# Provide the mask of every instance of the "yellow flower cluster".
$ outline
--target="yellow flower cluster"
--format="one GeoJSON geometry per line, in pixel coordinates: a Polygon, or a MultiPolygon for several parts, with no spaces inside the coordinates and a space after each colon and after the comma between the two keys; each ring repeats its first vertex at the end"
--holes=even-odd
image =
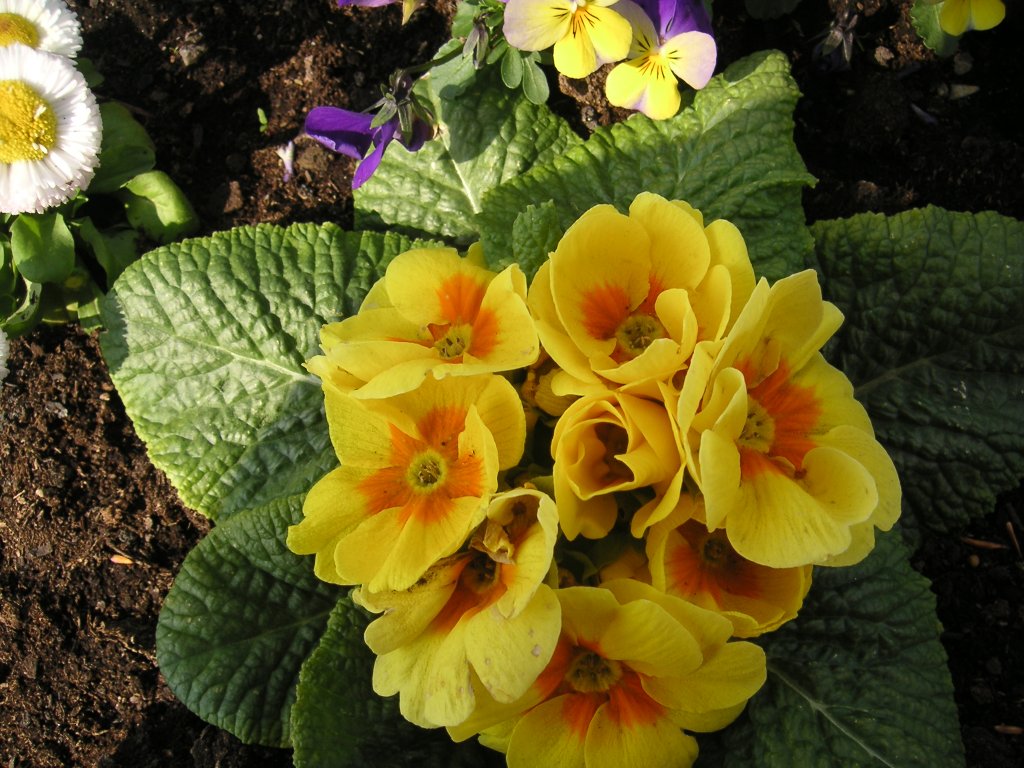
{"type": "Polygon", "coordinates": [[[529,286],[518,265],[497,274],[483,267],[481,250],[417,249],[396,257],[356,315],[322,329],[323,352],[307,365],[323,381],[327,418],[340,465],[315,484],[287,541],[296,554],[315,554],[315,573],[328,582],[356,586],[352,599],[379,617],[366,629],[366,642],[377,655],[372,684],[379,695],[399,695],[402,715],[422,727],[446,727],[456,741],[478,735],[483,743],[506,752],[509,766],[689,766],[698,752],[692,733],[720,729],[733,720],[766,679],[764,653],[745,639],[772,630],[795,617],[810,586],[812,566],[856,563],[872,549],[875,528],[890,529],[900,511],[899,481],[846,377],[823,360],[819,350],[842,322],[838,309],[823,300],[813,271],[757,284],[741,234],[727,221],[709,223],[688,204],[644,193],[623,214],[610,205],[596,206],[571,226],[529,286]]]}

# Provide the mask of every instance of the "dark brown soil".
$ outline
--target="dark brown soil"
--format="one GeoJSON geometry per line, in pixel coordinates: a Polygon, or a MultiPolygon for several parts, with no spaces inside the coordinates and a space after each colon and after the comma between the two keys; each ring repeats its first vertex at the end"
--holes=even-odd
{"type": "MultiPolygon", "coordinates": [[[[288,766],[288,752],[249,747],[192,716],[169,692],[154,663],[154,633],[159,604],[184,556],[209,528],[204,520],[183,507],[164,477],[150,465],[114,390],[94,339],[74,327],[43,328],[13,344],[9,378],[0,387],[0,766],[288,766]]],[[[361,109],[378,98],[377,87],[395,67],[425,60],[446,37],[450,6],[434,3],[402,28],[398,9],[337,9],[333,0],[280,0],[276,4],[182,0],[70,0],[85,24],[85,53],[107,77],[99,94],[128,103],[147,127],[157,144],[158,164],[180,183],[203,217],[203,233],[244,223],[334,220],[351,224],[351,161],[328,153],[312,142],[298,142],[296,179],[285,184],[275,148],[298,135],[305,112],[322,103],[361,109]],[[259,107],[270,117],[265,134],[260,132],[259,107]]],[[[836,14],[817,0],[807,0],[794,16],[766,23],[747,18],[741,0],[715,3],[722,64],[764,47],[777,47],[789,54],[804,97],[797,110],[797,143],[819,185],[804,196],[809,219],[832,218],[869,210],[893,212],[930,203],[968,212],[989,209],[1024,219],[1024,149],[1019,120],[1021,8],[1010,6],[1010,19],[994,32],[966,36],[959,59],[938,61],[909,32],[906,0],[868,0],[851,8],[859,15],[849,70],[815,58],[814,47],[836,14]],[[965,85],[981,89],[960,99],[965,85]]],[[[960,537],[927,541],[913,563],[934,582],[970,766],[999,768],[1024,765],[1024,664],[1018,645],[1024,634],[1024,567],[1011,535],[1024,536],[1019,516],[1024,493],[1018,491],[960,537]]],[[[622,115],[602,101],[599,90],[565,82],[551,104],[583,133],[622,115]]]]}

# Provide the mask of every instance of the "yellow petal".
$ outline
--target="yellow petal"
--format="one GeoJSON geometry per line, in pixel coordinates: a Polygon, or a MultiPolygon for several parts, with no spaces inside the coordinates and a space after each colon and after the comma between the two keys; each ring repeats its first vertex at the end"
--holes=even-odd
{"type": "Polygon", "coordinates": [[[699,31],[688,31],[675,36],[664,43],[661,49],[662,55],[668,60],[672,72],[680,79],[694,89],[702,89],[713,75],[717,59],[717,49],[714,38],[710,35],[699,31]]]}
{"type": "Polygon", "coordinates": [[[509,768],[586,768],[584,746],[592,714],[588,709],[589,698],[577,695],[563,695],[545,702],[531,710],[516,724],[508,744],[507,764],[509,768]]]}
{"type": "Polygon", "coordinates": [[[509,0],[505,8],[503,28],[503,33],[508,43],[519,50],[538,51],[544,50],[554,45],[568,33],[574,5],[566,0],[509,0]]]}
{"type": "Polygon", "coordinates": [[[650,722],[641,722],[628,725],[615,715],[610,704],[606,704],[597,711],[591,723],[586,742],[586,768],[621,768],[625,766],[642,766],[646,768],[678,768],[692,765],[696,758],[698,749],[696,740],[679,729],[667,715],[650,722]]]}
{"type": "Polygon", "coordinates": [[[734,707],[750,699],[762,686],[766,679],[766,658],[763,650],[749,641],[728,642],[707,655],[700,667],[686,674],[673,678],[658,678],[645,681],[645,686],[658,700],[663,701],[673,708],[696,713],[703,713],[726,710],[731,713],[734,707]]]}
{"type": "Polygon", "coordinates": [[[970,0],[970,9],[971,15],[970,28],[981,31],[992,29],[1004,20],[1006,11],[1004,3],[1000,0],[970,0]]]}
{"type": "Polygon", "coordinates": [[[641,225],[649,238],[650,246],[651,279],[666,288],[695,288],[702,280],[710,262],[710,248],[702,228],[693,217],[679,207],[659,196],[649,193],[641,193],[630,203],[629,218],[641,225]]]}
{"type": "Polygon", "coordinates": [[[606,94],[609,102],[614,106],[637,110],[654,120],[662,120],[674,116],[680,107],[681,99],[676,80],[667,67],[652,62],[652,56],[644,55],[619,64],[610,72],[606,81],[606,94]]]}

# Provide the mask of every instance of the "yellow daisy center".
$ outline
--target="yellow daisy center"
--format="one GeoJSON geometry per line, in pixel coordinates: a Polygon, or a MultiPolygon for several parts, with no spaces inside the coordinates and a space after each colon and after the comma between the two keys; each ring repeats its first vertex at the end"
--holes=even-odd
{"type": "Polygon", "coordinates": [[[775,424],[773,418],[764,407],[756,400],[748,397],[748,410],[746,422],[738,440],[739,445],[765,454],[769,453],[775,438],[775,424]]]}
{"type": "Polygon", "coordinates": [[[665,329],[659,320],[649,314],[637,313],[626,318],[615,331],[615,337],[619,344],[619,348],[632,358],[640,355],[653,341],[667,336],[665,329]]]}
{"type": "Polygon", "coordinates": [[[57,121],[52,107],[32,88],[19,80],[2,80],[0,84],[0,162],[9,163],[26,160],[39,160],[45,157],[57,142],[57,121]]]}
{"type": "Polygon", "coordinates": [[[429,493],[444,483],[447,472],[447,463],[441,455],[433,451],[425,451],[419,455],[411,462],[406,476],[409,485],[413,490],[423,493],[429,493]]]}
{"type": "Polygon", "coordinates": [[[18,43],[34,48],[39,44],[39,35],[36,26],[20,15],[11,13],[0,13],[0,47],[18,43]]]}
{"type": "Polygon", "coordinates": [[[604,658],[589,649],[581,648],[571,662],[564,679],[577,691],[583,693],[590,693],[607,691],[622,677],[622,671],[621,664],[614,660],[604,658]]]}

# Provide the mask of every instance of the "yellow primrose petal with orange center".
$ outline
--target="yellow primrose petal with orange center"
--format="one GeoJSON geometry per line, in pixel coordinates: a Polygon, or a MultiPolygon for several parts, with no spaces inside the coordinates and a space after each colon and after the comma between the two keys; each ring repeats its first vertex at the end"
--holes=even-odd
{"type": "Polygon", "coordinates": [[[342,465],[316,483],[304,503],[304,520],[289,529],[288,546],[298,554],[316,554],[316,573],[325,580],[341,584],[365,583],[374,591],[408,589],[437,560],[456,551],[484,516],[486,501],[496,488],[498,470],[516,464],[522,452],[525,438],[525,420],[517,393],[506,380],[496,375],[429,380],[417,391],[382,401],[364,401],[327,391],[326,406],[331,438],[342,465]]]}
{"type": "Polygon", "coordinates": [[[944,0],[939,15],[939,26],[946,33],[953,36],[959,36],[970,30],[986,31],[993,28],[1002,22],[1005,17],[1005,6],[1002,0],[944,0]]]}
{"type": "Polygon", "coordinates": [[[733,636],[748,638],[773,630],[796,616],[810,587],[812,565],[783,569],[775,569],[753,563],[737,554],[730,545],[723,529],[709,532],[701,520],[704,511],[687,507],[703,507],[703,502],[690,496],[684,496],[677,511],[670,517],[651,527],[646,544],[652,583],[656,588],[706,609],[721,613],[733,623],[733,636]]]}
{"type": "Polygon", "coordinates": [[[615,385],[651,397],[660,397],[659,383],[670,383],[684,369],[697,341],[720,336],[730,324],[737,297],[753,286],[753,275],[741,237],[732,225],[718,221],[705,229],[701,216],[686,204],[674,203],[647,192],[635,197],[626,216],[607,204],[593,207],[568,229],[549,259],[536,274],[527,297],[543,347],[562,370],[551,382],[555,395],[595,394],[615,385]],[[740,277],[745,262],[750,281],[740,277]]]}
{"type": "Polygon", "coordinates": [[[604,64],[623,59],[628,54],[632,33],[630,23],[613,9],[617,0],[508,0],[504,14],[503,33],[508,43],[519,50],[542,51],[554,45],[554,63],[557,70],[568,77],[585,78],[604,64]]]}
{"type": "Polygon", "coordinates": [[[486,743],[507,749],[507,764],[513,768],[532,766],[584,766],[588,768],[618,768],[625,765],[650,766],[689,766],[697,758],[697,741],[680,729],[681,723],[698,722],[727,724],[765,681],[764,652],[749,643],[727,643],[732,625],[721,617],[635,581],[622,578],[601,587],[577,587],[557,590],[563,621],[562,637],[548,666],[521,701],[503,707],[485,701],[465,725],[448,730],[457,741],[481,730],[497,736],[486,743]]]}
{"type": "Polygon", "coordinates": [[[340,389],[360,398],[381,398],[416,389],[426,377],[461,376],[512,370],[531,364],[539,354],[538,340],[525,301],[526,279],[516,264],[496,274],[444,247],[410,250],[396,257],[388,266],[384,277],[371,289],[356,315],[325,327],[320,336],[325,353],[306,364],[310,370],[340,389]]]}
{"type": "Polygon", "coordinates": [[[562,415],[556,424],[552,444],[554,489],[562,530],[570,540],[582,534],[586,538],[601,538],[610,531],[619,514],[615,493],[652,486],[658,494],[651,507],[665,507],[662,517],[674,508],[681,487],[683,468],[680,445],[669,414],[662,403],[639,398],[623,392],[610,392],[600,396],[587,396],[575,401],[562,415]]]}
{"type": "Polygon", "coordinates": [[[822,299],[815,272],[807,271],[781,280],[770,288],[762,280],[722,343],[699,349],[678,401],[677,422],[687,430],[684,442],[688,468],[704,495],[708,531],[724,527],[730,544],[744,559],[775,568],[799,567],[843,556],[846,563],[864,558],[873,544],[873,527],[889,530],[900,513],[900,489],[894,466],[874,437],[868,415],[855,399],[849,379],[827,363],[818,351],[843,321],[840,311],[822,299]]]}
{"type": "Polygon", "coordinates": [[[523,696],[549,662],[561,630],[560,606],[553,590],[543,583],[550,570],[557,531],[557,513],[552,499],[537,491],[518,489],[493,497],[485,520],[471,538],[468,550],[440,561],[407,591],[374,592],[362,587],[354,593],[354,601],[373,612],[384,614],[367,627],[366,642],[378,656],[374,669],[373,687],[380,696],[399,694],[402,714],[412,722],[425,727],[455,726],[467,719],[475,707],[474,680],[497,702],[509,703],[523,696]]]}

